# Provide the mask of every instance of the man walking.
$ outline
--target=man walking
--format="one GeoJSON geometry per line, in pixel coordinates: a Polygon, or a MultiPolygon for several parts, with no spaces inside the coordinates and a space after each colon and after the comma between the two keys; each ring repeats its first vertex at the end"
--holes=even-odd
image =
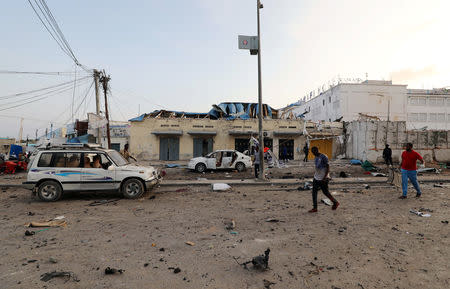
{"type": "Polygon", "coordinates": [[[393,165],[392,158],[392,150],[390,149],[388,143],[387,145],[386,143],[385,148],[383,151],[383,159],[384,159],[386,164],[391,166],[393,165]]]}
{"type": "Polygon", "coordinates": [[[401,161],[400,165],[402,176],[402,190],[403,194],[398,198],[403,199],[407,198],[408,179],[410,180],[414,187],[416,191],[416,198],[419,198],[421,195],[421,191],[417,179],[417,159],[424,165],[424,161],[420,154],[413,150],[412,151],[413,145],[412,143],[406,143],[406,151],[403,152],[401,156],[401,161]]]}
{"type": "Polygon", "coordinates": [[[257,145],[255,148],[254,162],[255,178],[258,178],[259,174],[260,159],[259,148],[257,145]]]}
{"type": "Polygon", "coordinates": [[[325,196],[327,196],[333,203],[332,210],[336,210],[340,203],[330,194],[328,187],[329,162],[327,156],[319,152],[318,147],[312,147],[311,150],[315,157],[315,172],[313,182],[312,196],[313,200],[313,209],[309,210],[310,213],[314,213],[317,212],[317,200],[318,190],[321,189],[325,196]]]}
{"type": "Polygon", "coordinates": [[[304,160],[302,161],[307,162],[308,160],[309,148],[307,143],[305,143],[303,150],[303,151],[305,155],[304,160]]]}

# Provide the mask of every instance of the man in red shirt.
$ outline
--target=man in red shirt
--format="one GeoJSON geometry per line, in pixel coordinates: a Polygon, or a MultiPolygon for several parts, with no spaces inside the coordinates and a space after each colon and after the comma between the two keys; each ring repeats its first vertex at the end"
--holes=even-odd
{"type": "Polygon", "coordinates": [[[424,161],[420,154],[413,150],[412,151],[413,145],[412,143],[406,143],[406,151],[402,152],[401,159],[400,167],[402,174],[402,188],[403,194],[398,198],[402,199],[406,199],[407,195],[408,179],[410,180],[417,192],[416,196],[418,199],[421,195],[421,191],[417,179],[417,159],[424,165],[424,161]]]}

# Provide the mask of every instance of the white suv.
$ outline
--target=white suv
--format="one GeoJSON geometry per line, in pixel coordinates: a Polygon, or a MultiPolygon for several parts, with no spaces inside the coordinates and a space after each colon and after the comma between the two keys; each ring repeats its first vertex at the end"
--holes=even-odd
{"type": "Polygon", "coordinates": [[[26,188],[33,190],[42,201],[55,201],[61,198],[63,192],[70,191],[84,191],[117,190],[121,192],[125,198],[133,199],[141,197],[145,191],[159,183],[160,177],[156,169],[152,167],[140,166],[128,163],[118,151],[82,144],[70,144],[54,147],[47,147],[36,150],[30,160],[28,171],[27,182],[23,183],[26,188]]]}

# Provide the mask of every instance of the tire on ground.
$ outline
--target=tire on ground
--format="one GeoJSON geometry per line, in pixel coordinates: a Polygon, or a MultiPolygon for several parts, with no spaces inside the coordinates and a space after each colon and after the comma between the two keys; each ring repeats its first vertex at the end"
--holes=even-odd
{"type": "Polygon", "coordinates": [[[141,197],[145,192],[144,184],[138,179],[134,178],[126,180],[123,184],[122,183],[121,192],[125,198],[130,199],[135,199],[141,197]]]}
{"type": "Polygon", "coordinates": [[[61,198],[62,194],[62,189],[59,183],[55,181],[49,180],[50,181],[45,181],[40,184],[38,188],[37,193],[38,197],[43,201],[49,202],[53,202],[58,200],[61,198]]]}
{"type": "Polygon", "coordinates": [[[200,173],[205,172],[206,170],[206,165],[204,163],[200,163],[195,166],[195,170],[200,173]]]}

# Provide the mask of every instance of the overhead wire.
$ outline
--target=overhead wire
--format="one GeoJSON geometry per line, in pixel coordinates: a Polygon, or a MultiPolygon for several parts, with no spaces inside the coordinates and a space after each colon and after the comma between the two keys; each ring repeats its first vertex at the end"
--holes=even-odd
{"type": "MultiPolygon", "coordinates": [[[[44,72],[26,71],[20,71],[4,70],[0,70],[0,74],[25,74],[42,75],[46,75],[55,76],[53,75],[60,76],[71,76],[75,73],[70,71],[68,72],[44,72]]],[[[92,74],[90,73],[89,73],[90,75],[92,74]]]]}

